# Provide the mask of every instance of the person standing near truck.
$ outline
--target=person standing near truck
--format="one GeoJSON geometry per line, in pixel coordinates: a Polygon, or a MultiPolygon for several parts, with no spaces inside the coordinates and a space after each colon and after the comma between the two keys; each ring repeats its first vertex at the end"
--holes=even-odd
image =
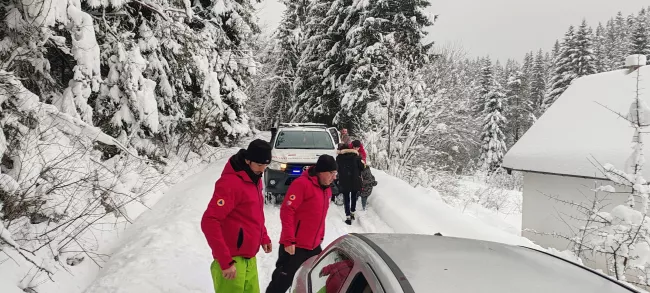
{"type": "Polygon", "coordinates": [[[336,159],[339,177],[338,182],[338,187],[344,198],[344,206],[346,217],[345,223],[351,226],[352,220],[355,220],[356,204],[358,198],[358,194],[362,188],[361,172],[365,167],[357,150],[349,148],[349,146],[345,144],[341,144],[339,147],[340,151],[336,159]]]}
{"type": "Polygon", "coordinates": [[[280,209],[280,216],[282,224],[282,229],[280,241],[279,255],[274,272],[272,274],[272,279],[265,293],[284,293],[291,285],[295,274],[302,263],[311,257],[319,254],[322,250],[321,246],[324,236],[326,217],[331,195],[331,185],[337,174],[337,167],[336,160],[331,155],[321,155],[316,164],[307,170],[290,185],[280,209]]]}
{"type": "Polygon", "coordinates": [[[214,192],[201,221],[201,228],[212,251],[213,261],[211,267],[214,288],[217,293],[227,292],[232,293],[260,293],[256,260],[256,254],[261,248],[267,253],[272,252],[272,245],[265,226],[261,178],[265,169],[271,161],[271,146],[265,141],[258,139],[251,142],[246,150],[242,149],[229,159],[220,177],[215,184],[214,192]]]}

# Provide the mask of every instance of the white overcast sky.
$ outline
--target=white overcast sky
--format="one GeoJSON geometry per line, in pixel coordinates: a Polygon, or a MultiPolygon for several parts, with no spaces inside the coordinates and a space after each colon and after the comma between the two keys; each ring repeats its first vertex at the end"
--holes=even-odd
{"type": "MultiPolygon", "coordinates": [[[[650,6],[650,0],[443,0],[432,0],[428,11],[438,15],[438,21],[431,27],[429,38],[439,45],[454,44],[462,46],[470,56],[482,56],[489,55],[496,59],[504,60],[510,58],[521,60],[527,51],[540,49],[550,50],[555,40],[563,36],[569,25],[579,25],[584,17],[594,28],[599,21],[604,23],[621,10],[625,16],[631,13],[637,13],[641,8],[650,6]]],[[[258,16],[263,29],[269,31],[275,29],[281,18],[284,6],[276,0],[264,0],[259,6],[258,16]]]]}

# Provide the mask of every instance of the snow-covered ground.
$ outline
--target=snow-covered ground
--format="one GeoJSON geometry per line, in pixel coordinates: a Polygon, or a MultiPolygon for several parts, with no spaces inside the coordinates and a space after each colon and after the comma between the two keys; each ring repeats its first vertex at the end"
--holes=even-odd
{"type": "MultiPolygon", "coordinates": [[[[144,213],[123,235],[118,247],[96,280],[86,291],[90,293],[109,292],[213,292],[209,268],[211,260],[211,254],[200,228],[200,219],[212,194],[214,184],[226,162],[224,158],[200,173],[174,186],[151,210],[144,213]]],[[[370,199],[368,211],[358,211],[358,219],[351,227],[344,223],[343,207],[331,205],[327,219],[324,247],[340,236],[352,232],[396,232],[430,234],[440,232],[446,235],[483,239],[523,245],[532,245],[529,240],[489,225],[477,218],[466,215],[420,189],[413,188],[408,183],[388,175],[381,171],[373,170],[379,183],[370,199]]],[[[279,207],[266,205],[265,210],[268,232],[273,241],[274,252],[270,254],[258,253],[258,261],[261,289],[266,289],[277,258],[277,249],[281,226],[279,218],[279,207]]]]}
{"type": "MultiPolygon", "coordinates": [[[[17,239],[24,256],[20,256],[15,250],[7,247],[0,247],[0,293],[41,292],[64,292],[69,293],[82,292],[96,277],[105,261],[110,260],[109,255],[120,245],[119,241],[124,238],[123,232],[132,224],[128,223],[137,218],[165,196],[163,192],[183,179],[199,171],[208,165],[199,157],[193,156],[186,162],[177,158],[170,159],[168,165],[160,169],[146,168],[133,168],[127,163],[111,160],[103,162],[103,166],[118,166],[125,165],[124,169],[117,169],[120,176],[111,185],[114,191],[129,196],[135,194],[139,196],[123,203],[119,217],[114,213],[101,213],[101,208],[86,217],[79,216],[64,223],[66,227],[61,227],[61,223],[48,222],[32,225],[22,225],[27,219],[18,219],[4,231],[7,232],[11,229],[23,231],[24,235],[45,234],[50,232],[56,236],[75,233],[74,241],[80,245],[59,249],[58,260],[54,260],[51,254],[56,252],[46,248],[47,243],[17,239]],[[52,272],[50,277],[42,271],[37,271],[26,258],[52,272]],[[140,188],[142,192],[134,193],[128,192],[143,182],[154,182],[145,188],[140,188]],[[73,265],[66,264],[70,258],[83,260],[73,265]],[[32,253],[28,251],[42,245],[44,248],[32,253]]],[[[69,209],[89,209],[91,197],[78,197],[82,200],[71,200],[64,202],[69,209]]],[[[52,239],[49,246],[56,247],[61,243],[52,239]]],[[[214,158],[219,158],[219,153],[214,153],[214,158]]]]}
{"type": "MultiPolygon", "coordinates": [[[[489,186],[483,182],[479,182],[470,178],[462,178],[459,182],[459,192],[460,194],[472,197],[472,200],[466,201],[459,205],[453,205],[466,214],[479,219],[487,224],[516,235],[521,235],[522,225],[522,204],[523,196],[521,191],[502,189],[489,186]]],[[[430,191],[434,193],[437,191],[430,191]]]]}
{"type": "MultiPolygon", "coordinates": [[[[123,235],[123,239],[95,282],[85,292],[213,292],[212,283],[209,268],[211,261],[211,253],[200,228],[200,220],[213,192],[213,187],[227,161],[224,159],[170,189],[167,193],[152,209],[141,216],[123,235]]],[[[328,216],[326,225],[325,246],[341,235],[351,232],[393,232],[372,210],[359,212],[360,219],[352,226],[345,225],[343,209],[332,204],[328,216]]],[[[258,262],[261,288],[265,289],[270,279],[277,257],[277,250],[281,227],[279,216],[279,208],[275,206],[265,206],[265,212],[268,232],[273,241],[275,248],[273,253],[267,254],[261,251],[258,255],[258,262]]]]}
{"type": "Polygon", "coordinates": [[[372,170],[378,182],[369,200],[370,205],[385,222],[397,232],[404,233],[432,234],[439,232],[444,235],[477,239],[537,247],[529,240],[519,236],[519,231],[515,231],[507,221],[486,210],[475,206],[471,210],[462,211],[445,203],[434,189],[412,188],[407,182],[391,176],[380,170],[372,170]],[[476,217],[471,211],[477,212],[476,217]]]}

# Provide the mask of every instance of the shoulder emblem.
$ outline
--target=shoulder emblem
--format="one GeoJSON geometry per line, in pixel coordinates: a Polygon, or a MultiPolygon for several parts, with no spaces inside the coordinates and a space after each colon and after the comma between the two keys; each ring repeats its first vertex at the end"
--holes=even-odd
{"type": "Polygon", "coordinates": [[[296,198],[297,197],[293,194],[289,196],[289,200],[295,200],[296,198]]]}
{"type": "Polygon", "coordinates": [[[220,207],[224,206],[225,204],[225,200],[223,199],[218,199],[217,201],[217,205],[220,207]]]}

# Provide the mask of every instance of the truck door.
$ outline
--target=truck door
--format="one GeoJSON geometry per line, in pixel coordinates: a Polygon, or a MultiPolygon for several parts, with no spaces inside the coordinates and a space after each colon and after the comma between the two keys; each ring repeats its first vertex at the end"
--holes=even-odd
{"type": "Polygon", "coordinates": [[[332,136],[337,147],[340,142],[340,134],[338,130],[334,127],[330,127],[332,128],[328,128],[328,130],[332,136]]]}

